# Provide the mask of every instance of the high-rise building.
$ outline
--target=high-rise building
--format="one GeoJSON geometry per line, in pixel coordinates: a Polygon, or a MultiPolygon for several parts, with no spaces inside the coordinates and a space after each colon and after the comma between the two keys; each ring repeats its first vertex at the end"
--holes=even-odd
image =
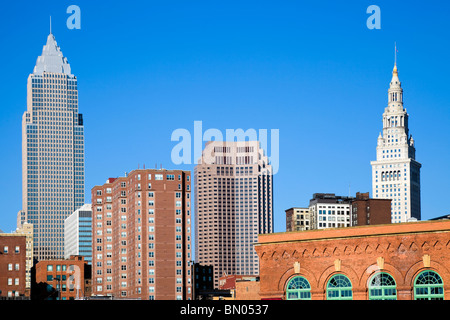
{"type": "Polygon", "coordinates": [[[70,216],[65,219],[65,243],[64,258],[68,259],[72,256],[82,256],[87,263],[91,265],[92,257],[92,213],[91,204],[85,204],[73,212],[70,216]]]}
{"type": "Polygon", "coordinates": [[[371,161],[372,169],[372,194],[374,198],[392,199],[391,206],[391,220],[393,223],[400,222],[405,222],[412,218],[421,219],[420,182],[420,172],[421,164],[415,160],[415,147],[414,140],[409,132],[408,123],[408,119],[409,115],[403,105],[403,90],[398,75],[398,70],[395,62],[392,78],[388,92],[388,104],[383,114],[383,130],[378,137],[377,146],[376,161],[371,161]]]}
{"type": "Polygon", "coordinates": [[[196,260],[200,265],[214,265],[214,285],[217,290],[219,286],[219,278],[225,274],[232,275],[259,275],[259,260],[253,246],[260,234],[273,232],[273,185],[272,168],[267,157],[257,141],[244,141],[232,142],[212,141],[207,143],[195,168],[195,215],[196,260]]]}
{"type": "Polygon", "coordinates": [[[191,175],[189,171],[175,170],[137,169],[122,177],[108,179],[104,185],[92,187],[93,230],[92,289],[94,295],[113,296],[117,298],[127,298],[147,300],[192,300],[191,245],[191,175]]]}
{"type": "Polygon", "coordinates": [[[78,101],[77,78],[71,72],[71,68],[56,42],[54,35],[50,33],[34,68],[33,72],[29,75],[27,85],[27,111],[23,114],[22,125],[22,209],[25,221],[32,224],[34,228],[34,256],[37,260],[60,258],[64,257],[64,219],[84,203],[84,131],[82,114],[78,113],[78,101]]]}

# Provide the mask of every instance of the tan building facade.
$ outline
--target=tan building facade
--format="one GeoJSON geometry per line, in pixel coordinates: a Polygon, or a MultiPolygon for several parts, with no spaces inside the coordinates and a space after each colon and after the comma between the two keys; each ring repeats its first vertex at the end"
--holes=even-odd
{"type": "Polygon", "coordinates": [[[198,164],[195,168],[195,179],[196,261],[203,265],[214,265],[214,288],[219,288],[219,278],[224,274],[247,275],[259,275],[259,261],[252,244],[258,240],[258,234],[273,232],[273,192],[272,169],[267,157],[257,141],[230,142],[213,141],[207,143],[198,164]]]}
{"type": "Polygon", "coordinates": [[[307,208],[293,207],[285,211],[286,215],[286,232],[293,231],[297,231],[310,230],[311,228],[310,210],[307,208]]]}
{"type": "Polygon", "coordinates": [[[93,270],[92,287],[94,295],[147,300],[183,300],[192,298],[192,287],[190,263],[193,259],[191,255],[191,176],[189,171],[175,170],[138,169],[131,172],[124,177],[110,178],[104,185],[92,187],[92,215],[93,243],[92,264],[93,270]]]}

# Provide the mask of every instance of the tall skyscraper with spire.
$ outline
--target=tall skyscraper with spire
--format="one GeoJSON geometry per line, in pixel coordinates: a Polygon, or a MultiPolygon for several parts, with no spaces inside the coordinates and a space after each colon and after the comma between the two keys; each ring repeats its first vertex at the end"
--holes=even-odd
{"type": "Polygon", "coordinates": [[[64,220],[73,212],[84,204],[84,134],[83,117],[78,111],[78,101],[77,78],[72,74],[71,69],[66,57],[64,57],[50,29],[46,43],[27,82],[27,109],[23,115],[22,122],[22,210],[20,214],[24,216],[20,221],[25,221],[33,225],[34,244],[34,257],[39,260],[64,257],[64,220]]]}
{"type": "Polygon", "coordinates": [[[375,198],[385,198],[392,199],[391,206],[391,221],[394,223],[407,221],[411,218],[421,219],[420,184],[420,172],[421,164],[415,160],[415,146],[413,137],[409,134],[408,121],[409,116],[403,105],[403,90],[399,79],[396,58],[388,91],[388,104],[384,111],[382,119],[383,129],[378,138],[377,145],[377,156],[376,161],[371,161],[372,169],[372,191],[375,198]]]}

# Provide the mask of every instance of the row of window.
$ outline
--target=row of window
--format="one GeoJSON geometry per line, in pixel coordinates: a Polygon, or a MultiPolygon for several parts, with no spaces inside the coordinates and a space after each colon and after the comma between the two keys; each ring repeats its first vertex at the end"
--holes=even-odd
{"type": "MultiPolygon", "coordinates": [[[[415,278],[414,285],[414,300],[444,300],[444,287],[442,279],[437,272],[430,270],[424,270],[415,278]]],[[[369,300],[397,300],[397,292],[396,283],[393,277],[389,273],[381,272],[372,276],[368,283],[369,300]]],[[[326,296],[327,300],[353,300],[353,295],[351,280],[346,276],[342,274],[336,274],[330,278],[327,284],[326,291],[326,296]]],[[[286,300],[311,300],[311,287],[307,279],[302,276],[296,276],[288,282],[286,290],[286,300]]]]}
{"type": "MultiPolygon", "coordinates": [[[[3,248],[3,252],[1,253],[6,254],[9,252],[9,248],[8,246],[4,246],[3,248]]],[[[19,246],[15,246],[14,252],[16,253],[20,253],[20,248],[19,246]]]]}

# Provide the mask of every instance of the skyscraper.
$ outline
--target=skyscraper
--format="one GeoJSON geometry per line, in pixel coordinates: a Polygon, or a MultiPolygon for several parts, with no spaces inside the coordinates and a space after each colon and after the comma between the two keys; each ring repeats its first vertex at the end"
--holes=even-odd
{"type": "Polygon", "coordinates": [[[33,72],[29,75],[27,85],[27,111],[22,115],[22,210],[26,221],[32,224],[34,229],[34,256],[37,260],[56,258],[62,258],[64,254],[64,219],[84,204],[84,131],[82,114],[78,113],[78,102],[77,79],[71,72],[71,68],[56,42],[54,35],[50,33],[34,68],[33,72]]]}
{"type": "Polygon", "coordinates": [[[245,141],[233,142],[211,141],[206,144],[200,163],[195,166],[195,193],[196,260],[200,265],[214,265],[214,287],[218,288],[219,278],[225,274],[232,275],[259,275],[259,259],[253,247],[258,238],[258,234],[273,232],[273,191],[272,168],[267,157],[257,141],[245,141]]]}
{"type": "Polygon", "coordinates": [[[388,92],[388,104],[383,114],[383,130],[378,137],[377,148],[377,156],[376,161],[371,161],[372,169],[372,193],[374,198],[392,199],[391,204],[391,220],[393,223],[398,222],[404,222],[411,218],[421,219],[420,189],[420,172],[421,164],[415,160],[415,149],[414,140],[409,133],[408,122],[409,115],[403,105],[403,90],[398,75],[398,70],[395,62],[392,78],[388,92]]]}

